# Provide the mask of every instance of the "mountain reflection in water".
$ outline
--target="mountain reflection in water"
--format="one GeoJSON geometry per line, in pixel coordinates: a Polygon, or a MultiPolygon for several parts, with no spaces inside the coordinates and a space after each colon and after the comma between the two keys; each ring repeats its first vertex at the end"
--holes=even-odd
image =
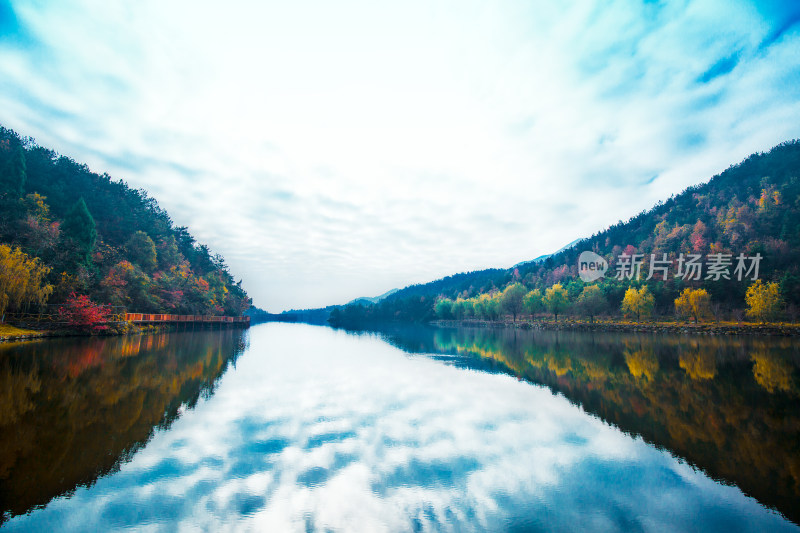
{"type": "Polygon", "coordinates": [[[157,428],[167,428],[179,415],[181,408],[192,408],[200,398],[212,395],[215,381],[244,349],[246,338],[241,330],[223,330],[193,333],[91,338],[62,338],[33,342],[0,344],[0,517],[24,513],[82,485],[91,485],[98,477],[114,471],[144,446],[157,428]]]}
{"type": "Polygon", "coordinates": [[[406,351],[447,355],[452,364],[507,372],[565,395],[568,399],[627,432],[679,455],[717,480],[732,484],[796,521],[800,521],[800,409],[798,405],[798,368],[800,364],[800,342],[793,338],[657,335],[475,328],[388,327],[378,335],[406,351]]]}
{"type": "Polygon", "coordinates": [[[796,531],[798,505],[797,342],[790,339],[741,339],[407,327],[358,334],[299,324],[262,324],[244,332],[231,330],[103,339],[63,339],[0,345],[0,497],[4,531],[173,530],[339,531],[432,531],[629,530],[796,531]]]}

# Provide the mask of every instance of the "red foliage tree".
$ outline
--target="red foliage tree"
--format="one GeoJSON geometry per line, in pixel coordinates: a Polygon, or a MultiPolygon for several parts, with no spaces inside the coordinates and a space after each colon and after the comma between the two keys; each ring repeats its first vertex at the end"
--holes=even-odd
{"type": "Polygon", "coordinates": [[[58,315],[61,320],[65,322],[71,327],[84,331],[93,332],[101,332],[109,329],[106,324],[111,314],[110,306],[97,304],[91,301],[87,295],[78,295],[72,292],[66,302],[58,307],[58,315]]]}

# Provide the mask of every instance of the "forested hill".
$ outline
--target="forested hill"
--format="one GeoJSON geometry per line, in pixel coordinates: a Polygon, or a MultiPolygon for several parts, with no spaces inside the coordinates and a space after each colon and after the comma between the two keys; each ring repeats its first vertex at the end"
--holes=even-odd
{"type": "Polygon", "coordinates": [[[672,314],[674,301],[684,287],[706,288],[715,306],[729,314],[744,308],[744,295],[750,283],[736,279],[704,280],[685,280],[674,277],[646,280],[651,254],[661,260],[666,252],[674,274],[680,254],[699,254],[705,259],[714,254],[731,255],[734,263],[729,270],[733,273],[737,256],[761,254],[759,279],[778,282],[786,308],[795,313],[800,301],[800,140],[782,143],[766,153],[754,154],[703,184],[693,186],[646,211],[578,242],[573,246],[542,261],[523,263],[508,269],[497,269],[458,274],[428,283],[406,287],[373,306],[346,306],[333,312],[333,321],[343,323],[367,320],[427,320],[435,317],[434,304],[438,298],[466,299],[483,294],[493,294],[514,282],[519,282],[528,290],[545,290],[558,282],[566,288],[573,302],[585,285],[578,277],[578,255],[586,249],[602,256],[609,264],[609,275],[597,283],[603,291],[608,314],[616,313],[627,287],[646,284],[655,298],[655,313],[672,314]],[[641,281],[612,279],[621,254],[641,254],[643,258],[641,281]]]}
{"type": "Polygon", "coordinates": [[[131,312],[158,312],[182,314],[241,315],[251,303],[240,282],[234,280],[221,256],[212,254],[207,246],[196,242],[185,227],[175,227],[168,214],[142,189],[133,189],[124,182],[91,172],[87,166],[38,145],[32,139],[22,138],[12,130],[0,127],[0,264],[8,273],[12,267],[38,285],[38,297],[25,294],[19,283],[0,287],[1,307],[11,312],[47,304],[60,304],[72,298],[88,296],[93,302],[120,306],[131,312]]]}

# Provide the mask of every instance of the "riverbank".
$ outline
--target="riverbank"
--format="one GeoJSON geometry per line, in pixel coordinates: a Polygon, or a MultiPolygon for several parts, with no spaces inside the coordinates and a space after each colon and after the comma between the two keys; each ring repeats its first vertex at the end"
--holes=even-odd
{"type": "Polygon", "coordinates": [[[472,319],[463,320],[440,320],[431,322],[437,326],[452,327],[477,327],[555,330],[590,331],[670,333],[709,335],[751,335],[774,336],[800,336],[800,325],[787,323],[771,323],[767,324],[724,322],[692,323],[676,322],[643,322],[604,320],[589,321],[569,319],[556,321],[552,320],[519,320],[515,322],[508,320],[491,321],[472,319]]]}
{"type": "Polygon", "coordinates": [[[49,331],[39,331],[19,328],[6,324],[0,324],[0,342],[7,341],[12,341],[37,338],[51,336],[49,331]]]}
{"type": "MultiPolygon", "coordinates": [[[[187,330],[179,324],[138,324],[127,322],[105,330],[92,332],[72,329],[54,329],[36,330],[18,327],[7,324],[0,324],[0,342],[28,340],[43,338],[60,337],[91,336],[100,337],[162,333],[187,330]]],[[[216,322],[198,325],[198,329],[214,329],[215,324],[221,324],[216,322]]]]}
{"type": "Polygon", "coordinates": [[[105,329],[93,331],[87,331],[76,329],[63,328],[30,329],[30,326],[26,324],[21,324],[22,327],[11,325],[3,322],[0,326],[0,342],[28,340],[44,338],[82,336],[116,336],[130,334],[139,334],[151,330],[156,331],[159,329],[155,326],[150,326],[140,327],[131,323],[115,324],[105,329]]]}
{"type": "Polygon", "coordinates": [[[138,326],[133,324],[128,324],[126,328],[104,330],[99,332],[91,332],[68,329],[58,329],[36,330],[20,328],[6,324],[0,324],[0,343],[5,342],[31,340],[44,338],[65,337],[100,337],[119,336],[133,334],[148,334],[172,331],[176,328],[172,326],[162,325],[161,326],[153,325],[138,326]]]}

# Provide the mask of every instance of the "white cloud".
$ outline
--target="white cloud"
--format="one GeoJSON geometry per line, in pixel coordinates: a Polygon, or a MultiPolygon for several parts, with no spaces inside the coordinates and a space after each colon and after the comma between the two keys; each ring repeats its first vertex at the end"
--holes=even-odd
{"type": "Polygon", "coordinates": [[[225,9],[193,2],[141,2],[125,8],[89,1],[78,5],[14,4],[14,11],[32,41],[26,46],[0,40],[0,121],[94,168],[148,189],[177,221],[226,258],[260,306],[273,309],[321,306],[464,270],[507,265],[545,253],[633,214],[759,150],[800,135],[798,33],[791,27],[771,43],[769,35],[786,22],[774,13],[761,14],[748,3],[708,2],[633,5],[628,2],[583,3],[571,7],[474,2],[432,6],[422,1],[381,7],[368,3],[226,4],[225,9]]]}

